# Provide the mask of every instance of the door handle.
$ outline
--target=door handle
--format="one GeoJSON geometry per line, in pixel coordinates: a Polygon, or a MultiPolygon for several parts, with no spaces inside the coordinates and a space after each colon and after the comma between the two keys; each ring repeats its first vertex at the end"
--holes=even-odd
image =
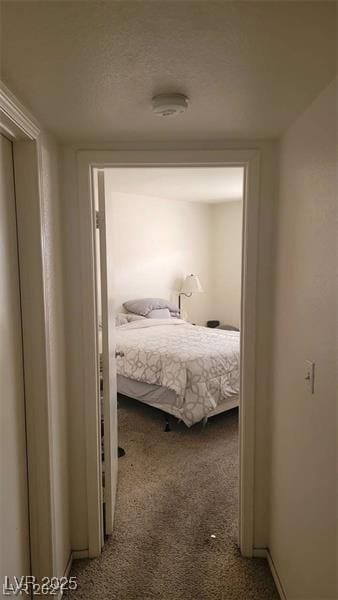
{"type": "Polygon", "coordinates": [[[116,358],[118,357],[122,357],[120,358],[124,357],[124,352],[122,351],[115,351],[115,356],[116,358]]]}

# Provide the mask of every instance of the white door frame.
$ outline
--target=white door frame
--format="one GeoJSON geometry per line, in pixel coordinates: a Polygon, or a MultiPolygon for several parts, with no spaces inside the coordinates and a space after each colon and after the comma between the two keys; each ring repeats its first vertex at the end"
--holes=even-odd
{"type": "Polygon", "coordinates": [[[53,484],[51,458],[52,436],[49,400],[48,326],[45,302],[45,270],[43,250],[44,240],[44,212],[43,173],[41,157],[41,127],[12,93],[0,82],[0,132],[13,142],[13,146],[18,236],[18,244],[23,340],[24,381],[25,393],[29,507],[30,547],[32,575],[40,580],[44,577],[52,577],[56,572],[54,511],[53,506],[53,484]]]}
{"type": "Polygon", "coordinates": [[[256,304],[259,195],[260,150],[256,149],[227,149],[222,150],[79,150],[77,155],[78,175],[78,187],[80,210],[82,296],[83,341],[84,354],[83,377],[84,403],[86,427],[86,456],[89,556],[98,556],[101,550],[100,505],[101,501],[99,430],[98,367],[96,294],[95,289],[95,209],[93,193],[93,169],[113,167],[206,167],[243,166],[245,171],[243,213],[242,297],[241,316],[241,369],[240,432],[240,486],[239,543],[242,556],[253,557],[254,511],[255,394],[256,350],[256,304]]]}

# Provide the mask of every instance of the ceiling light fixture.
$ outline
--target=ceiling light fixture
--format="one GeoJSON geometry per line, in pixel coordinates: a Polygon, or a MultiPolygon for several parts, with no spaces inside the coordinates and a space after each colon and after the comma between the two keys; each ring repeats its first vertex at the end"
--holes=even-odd
{"type": "Polygon", "coordinates": [[[182,113],[186,111],[189,105],[189,101],[188,97],[183,94],[174,93],[172,94],[163,94],[157,95],[152,98],[152,108],[155,115],[161,117],[168,117],[177,115],[182,113]]]}

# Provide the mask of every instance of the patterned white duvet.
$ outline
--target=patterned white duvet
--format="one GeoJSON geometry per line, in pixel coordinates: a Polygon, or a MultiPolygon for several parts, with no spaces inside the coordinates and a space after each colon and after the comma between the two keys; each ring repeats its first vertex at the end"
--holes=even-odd
{"type": "Polygon", "coordinates": [[[212,329],[192,325],[180,319],[148,319],[130,323],[117,328],[117,351],[122,351],[125,355],[117,358],[117,373],[126,377],[147,383],[166,387],[176,392],[175,414],[189,426],[201,420],[226,399],[230,399],[239,393],[239,375],[240,345],[239,332],[212,329]]]}

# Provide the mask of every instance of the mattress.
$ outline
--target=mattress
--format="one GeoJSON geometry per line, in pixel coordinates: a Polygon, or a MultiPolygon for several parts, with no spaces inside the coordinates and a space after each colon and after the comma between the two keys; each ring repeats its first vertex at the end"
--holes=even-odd
{"type": "Polygon", "coordinates": [[[221,410],[221,406],[238,404],[239,384],[239,332],[216,330],[195,326],[178,319],[149,319],[120,326],[116,331],[118,356],[117,361],[118,387],[119,392],[157,407],[180,418],[189,426],[221,410]],[[136,388],[134,382],[148,385],[136,388]],[[124,387],[122,392],[121,381],[124,387]]]}

